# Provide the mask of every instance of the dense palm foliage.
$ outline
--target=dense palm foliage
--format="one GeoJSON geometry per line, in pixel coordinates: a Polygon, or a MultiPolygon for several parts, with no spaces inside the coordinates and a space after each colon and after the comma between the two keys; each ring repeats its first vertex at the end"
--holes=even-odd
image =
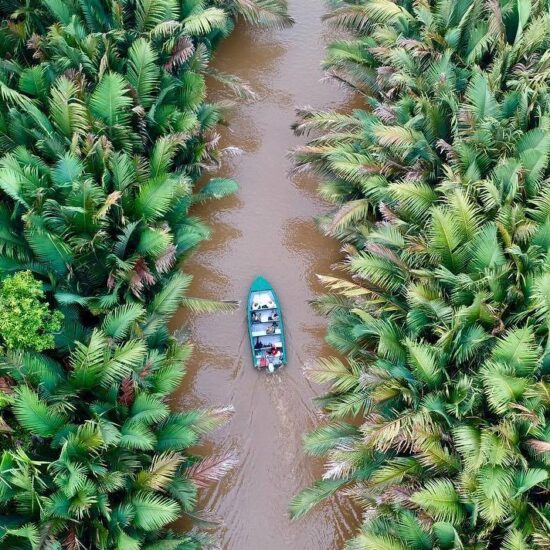
{"type": "MultiPolygon", "coordinates": [[[[207,34],[227,34],[231,20],[218,8],[208,8],[173,22],[175,6],[167,2],[143,13],[139,6],[130,12],[135,20],[116,19],[121,6],[112,5],[109,13],[95,8],[94,14],[101,13],[101,22],[82,13],[65,13],[66,3],[48,5],[59,20],[45,36],[34,35],[27,44],[31,59],[22,58],[4,62],[2,96],[4,101],[2,145],[6,153],[0,160],[0,187],[13,202],[8,215],[2,216],[2,272],[29,268],[50,282],[59,307],[83,309],[95,316],[119,304],[137,300],[156,308],[151,302],[161,287],[167,295],[160,305],[161,310],[178,307],[177,297],[188,281],[177,270],[178,260],[208,233],[204,227],[187,213],[192,202],[218,196],[235,191],[234,181],[214,179],[193,196],[192,186],[205,164],[212,161],[218,137],[213,129],[219,118],[217,106],[205,103],[204,69],[208,62],[207,34]]],[[[66,312],[67,323],[76,328],[74,316],[66,312]]]]}
{"type": "Polygon", "coordinates": [[[355,549],[501,548],[511,550],[548,548],[550,541],[550,346],[550,219],[549,156],[550,152],[548,48],[550,44],[550,2],[517,0],[362,1],[337,3],[327,20],[352,32],[353,37],[330,45],[326,65],[333,76],[365,95],[366,108],[349,114],[302,110],[295,131],[320,135],[294,152],[298,168],[322,175],[321,194],[338,207],[321,222],[325,231],[343,241],[345,276],[322,277],[331,292],[316,302],[330,320],[328,340],[347,360],[323,359],[308,370],[315,381],[331,383],[330,392],[320,400],[331,421],[304,438],[308,452],[328,456],[324,478],[295,498],[290,509],[296,517],[338,489],[359,502],[364,512],[361,532],[348,546],[355,549]]]}
{"type": "Polygon", "coordinates": [[[223,79],[238,91],[237,79],[211,71],[208,66],[213,47],[232,30],[234,17],[242,16],[253,23],[285,26],[291,22],[283,1],[122,0],[116,1],[7,0],[0,4],[0,280],[24,272],[46,291],[47,303],[39,303],[45,318],[54,319],[55,340],[39,347],[13,346],[3,347],[0,362],[0,547],[9,549],[59,548],[180,549],[201,546],[201,536],[174,535],[164,526],[194,507],[197,487],[217,478],[233,463],[231,457],[198,459],[185,452],[204,433],[226,419],[228,410],[171,413],[166,400],[182,378],[191,346],[170,336],[166,324],[181,305],[200,312],[231,309],[234,305],[185,297],[190,278],[179,270],[187,253],[209,233],[206,227],[189,212],[193,203],[230,194],[237,188],[232,180],[213,178],[196,190],[195,184],[205,169],[218,161],[216,126],[220,119],[220,109],[206,100],[205,74],[223,79]]]}
{"type": "Polygon", "coordinates": [[[2,548],[113,548],[127,549],[148,548],[198,548],[200,540],[186,536],[174,536],[161,530],[167,523],[192,510],[196,502],[197,484],[217,479],[233,462],[229,456],[214,462],[208,459],[200,463],[182,453],[204,434],[226,418],[226,410],[178,413],[171,413],[164,399],[178,384],[183,374],[181,366],[189,349],[172,343],[164,352],[152,350],[140,338],[131,338],[118,345],[112,322],[114,316],[107,316],[102,330],[94,330],[88,344],[77,343],[67,367],[48,357],[27,352],[11,353],[4,358],[2,366],[6,397],[17,424],[9,435],[16,447],[4,453],[0,465],[3,483],[0,488],[0,504],[13,506],[14,513],[1,519],[2,548]],[[157,541],[172,541],[155,547],[157,541]]]}

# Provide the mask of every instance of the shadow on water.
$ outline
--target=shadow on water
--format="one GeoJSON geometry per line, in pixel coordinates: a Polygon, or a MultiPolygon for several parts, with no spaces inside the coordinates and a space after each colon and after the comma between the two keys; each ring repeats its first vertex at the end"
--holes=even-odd
{"type": "MultiPolygon", "coordinates": [[[[331,264],[338,259],[338,244],[319,234],[313,221],[326,207],[315,194],[316,183],[313,178],[289,176],[288,149],[304,141],[293,136],[290,127],[294,119],[294,106],[310,105],[326,109],[350,106],[352,98],[336,86],[320,82],[323,76],[320,65],[327,33],[320,20],[325,8],[320,0],[290,0],[290,10],[297,23],[293,28],[282,31],[249,30],[239,26],[233,35],[221,45],[212,66],[247,80],[260,95],[260,101],[240,105],[232,117],[230,129],[222,130],[222,146],[239,146],[244,152],[216,174],[237,179],[241,186],[237,196],[198,206],[193,213],[204,219],[213,230],[212,238],[185,264],[185,271],[195,276],[189,294],[196,297],[244,300],[253,277],[263,273],[276,288],[281,299],[289,345],[289,365],[273,377],[258,373],[252,368],[246,330],[244,307],[230,315],[195,316],[180,310],[172,324],[172,329],[187,328],[196,347],[186,377],[173,405],[183,408],[233,405],[236,413],[230,423],[210,436],[203,446],[206,451],[220,453],[233,447],[239,452],[239,464],[224,481],[203,492],[199,504],[224,520],[217,532],[224,550],[329,550],[341,548],[359,520],[347,501],[334,499],[313,510],[305,519],[290,523],[287,512],[291,497],[322,474],[322,464],[302,453],[302,434],[315,426],[318,413],[311,401],[321,390],[303,378],[302,364],[331,353],[324,343],[325,321],[314,312],[309,303],[320,290],[314,273],[327,273],[331,264]]],[[[221,93],[214,88],[213,97],[221,93]]]]}

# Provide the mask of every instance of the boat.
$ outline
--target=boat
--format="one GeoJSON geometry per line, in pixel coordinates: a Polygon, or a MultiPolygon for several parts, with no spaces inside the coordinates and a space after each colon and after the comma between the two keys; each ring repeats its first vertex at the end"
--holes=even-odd
{"type": "Polygon", "coordinates": [[[247,311],[248,325],[253,364],[256,369],[272,373],[276,371],[287,363],[287,355],[282,314],[278,297],[272,285],[262,276],[258,276],[253,282],[250,288],[247,304],[247,311]]]}

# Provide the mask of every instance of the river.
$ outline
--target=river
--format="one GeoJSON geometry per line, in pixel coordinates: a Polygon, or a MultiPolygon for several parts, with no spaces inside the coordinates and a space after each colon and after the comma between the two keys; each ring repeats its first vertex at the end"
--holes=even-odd
{"type": "Polygon", "coordinates": [[[196,346],[182,387],[176,398],[176,406],[184,408],[233,405],[236,411],[230,423],[207,438],[205,450],[217,453],[234,448],[239,454],[239,464],[222,482],[203,492],[199,505],[224,520],[216,532],[223,550],[329,550],[341,548],[359,521],[346,499],[333,499],[296,522],[290,522],[287,512],[289,499],[323,473],[321,463],[303,454],[301,435],[316,424],[318,412],[312,400],[322,390],[305,379],[301,366],[321,355],[331,355],[324,342],[325,321],[314,312],[308,302],[320,291],[315,273],[328,273],[331,264],[339,258],[337,243],[320,235],[313,219],[327,208],[316,194],[314,178],[289,176],[288,149],[305,140],[294,137],[291,131],[296,106],[346,109],[353,100],[343,89],[322,80],[321,60],[330,35],[320,19],[326,9],[321,0],[290,0],[289,9],[296,22],[291,29],[276,31],[239,26],[221,45],[212,64],[216,69],[236,75],[249,82],[260,98],[254,103],[243,102],[232,115],[230,127],[222,132],[221,146],[238,146],[244,153],[225,164],[217,175],[236,178],[241,190],[232,197],[198,206],[194,212],[211,226],[213,234],[185,264],[185,271],[195,277],[188,295],[212,298],[241,300],[241,308],[233,314],[195,316],[183,310],[175,318],[172,328],[187,327],[196,346]],[[274,376],[253,370],[246,328],[245,305],[248,287],[257,274],[264,274],[276,289],[282,302],[290,363],[274,376]]]}

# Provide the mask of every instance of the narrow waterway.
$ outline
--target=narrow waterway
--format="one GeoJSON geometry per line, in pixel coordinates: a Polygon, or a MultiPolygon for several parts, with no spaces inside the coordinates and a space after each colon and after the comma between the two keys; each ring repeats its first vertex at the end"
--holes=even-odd
{"type": "Polygon", "coordinates": [[[241,184],[238,195],[198,207],[194,212],[210,225],[214,234],[186,264],[185,271],[195,276],[189,295],[220,299],[241,299],[242,307],[232,315],[193,316],[183,310],[175,319],[172,328],[187,327],[196,348],[176,404],[182,408],[234,405],[235,413],[230,423],[210,437],[206,444],[208,451],[218,453],[234,448],[239,454],[239,463],[223,482],[204,492],[199,505],[224,520],[217,532],[224,550],[329,550],[341,548],[358,522],[355,513],[344,499],[334,499],[299,521],[290,523],[287,512],[291,497],[321,474],[321,463],[303,455],[301,435],[316,424],[317,411],[312,400],[321,390],[304,379],[301,366],[319,356],[330,354],[323,339],[325,324],[308,303],[319,290],[315,274],[328,272],[330,264],[338,258],[337,244],[319,234],[312,219],[326,208],[316,195],[314,179],[289,176],[288,149],[300,142],[291,132],[295,106],[343,108],[351,99],[342,88],[322,81],[320,62],[329,36],[320,19],[325,10],[322,0],[291,0],[288,5],[296,23],[290,30],[264,31],[239,25],[233,35],[221,45],[212,66],[221,71],[234,74],[248,81],[259,96],[259,101],[239,105],[222,137],[222,146],[237,146],[244,154],[231,160],[217,175],[235,178],[241,184]],[[289,364],[276,375],[260,374],[252,367],[245,320],[245,300],[252,278],[261,273],[274,285],[281,299],[289,348],[289,364]]]}

